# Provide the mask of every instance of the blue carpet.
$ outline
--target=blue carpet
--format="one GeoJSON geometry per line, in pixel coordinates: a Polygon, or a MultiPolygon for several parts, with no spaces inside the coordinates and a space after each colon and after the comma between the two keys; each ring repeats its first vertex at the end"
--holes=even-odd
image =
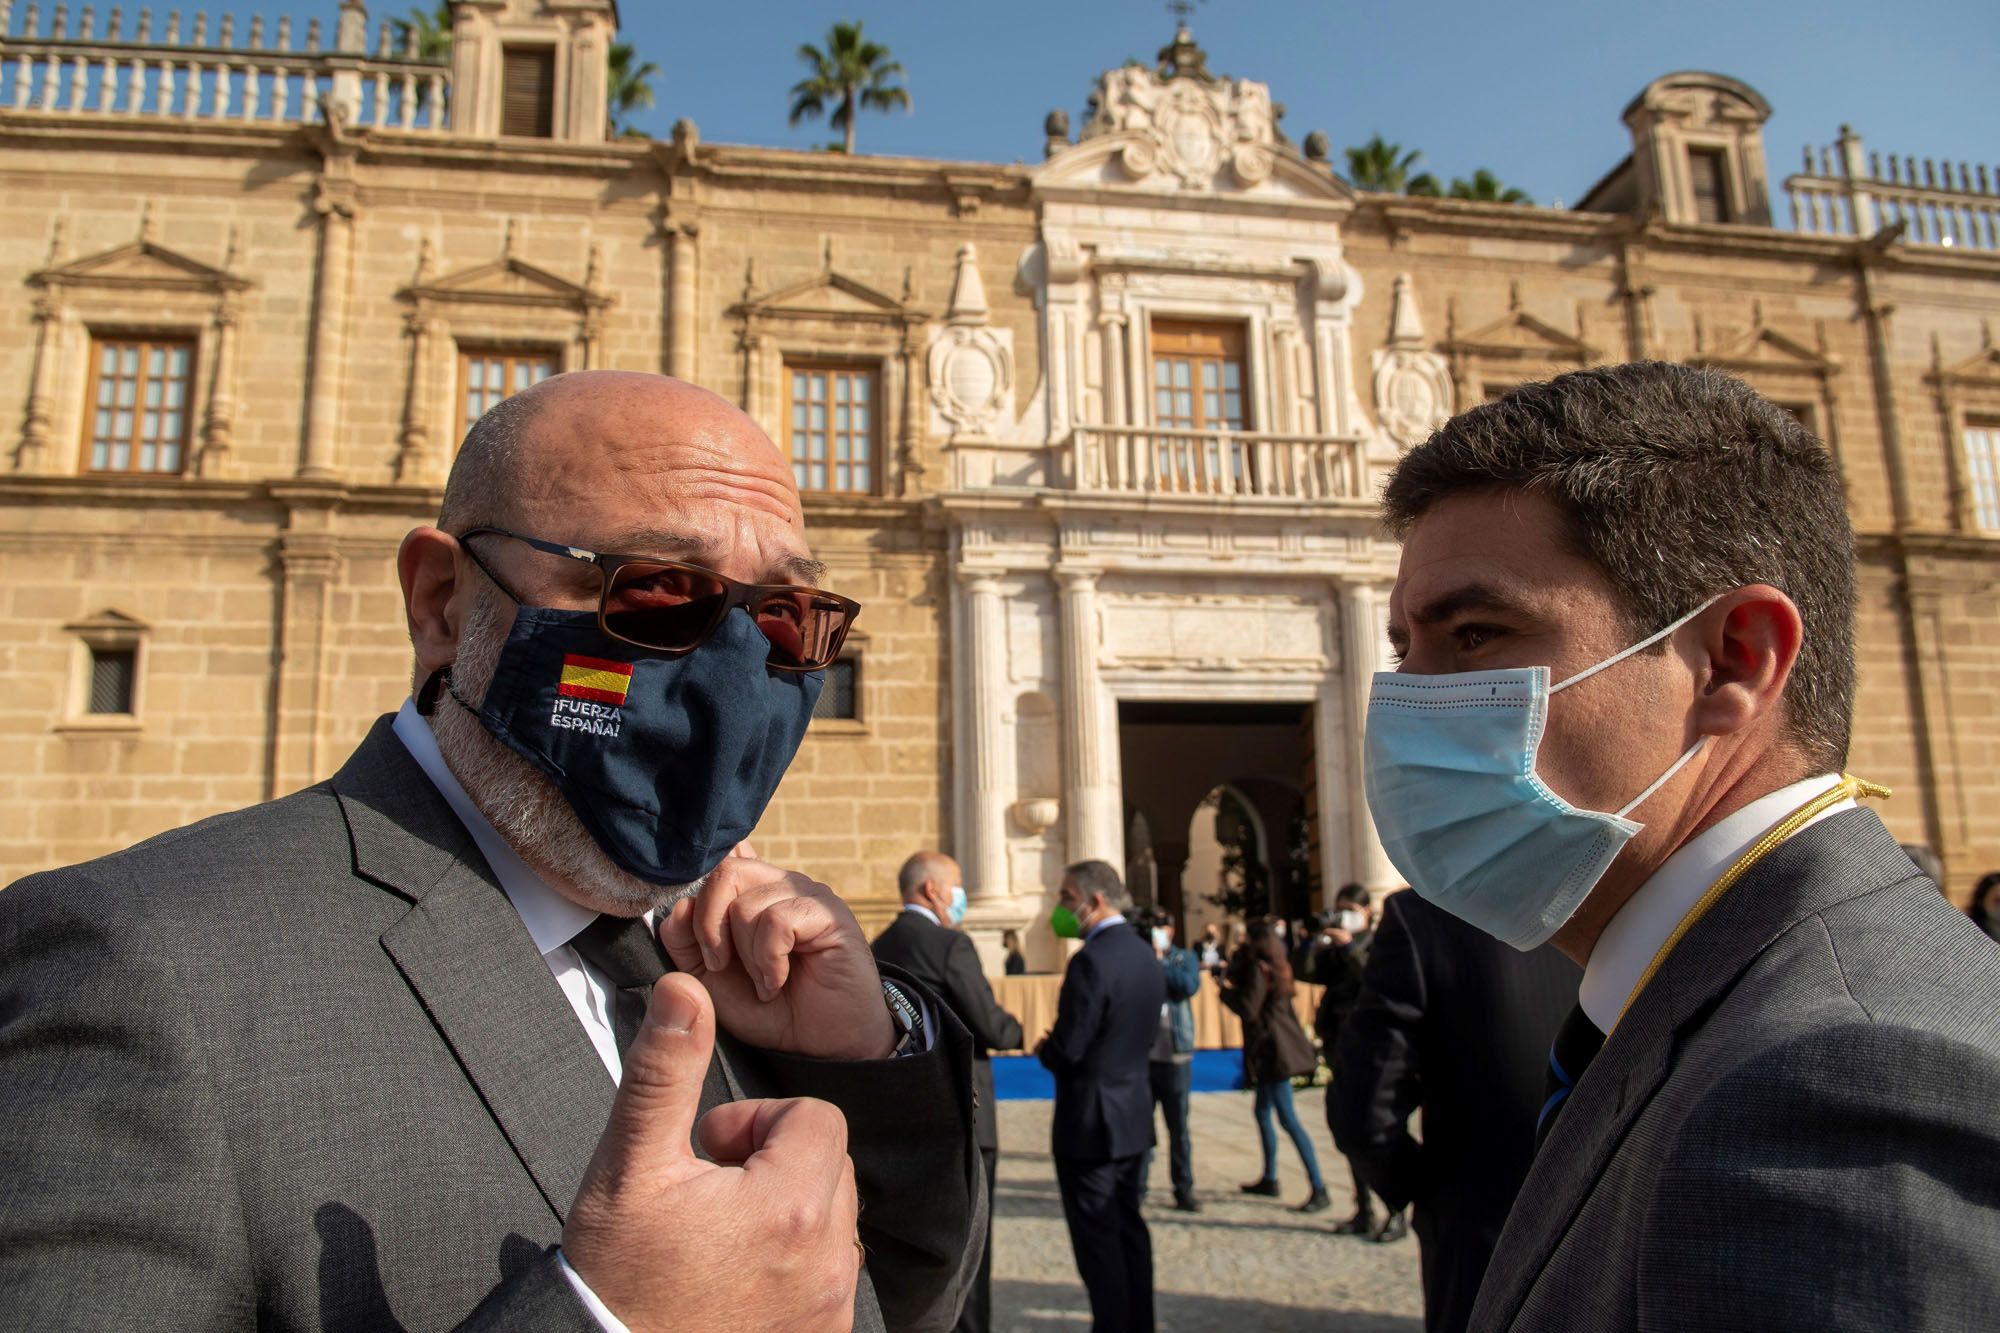
{"type": "MultiPolygon", "coordinates": [[[[1033,1056],[1005,1056],[992,1059],[997,1100],[1050,1100],[1054,1094],[1053,1077],[1033,1056]]],[[[1244,1089],[1242,1052],[1238,1049],[1200,1050],[1192,1054],[1192,1092],[1234,1091],[1244,1089]]]]}

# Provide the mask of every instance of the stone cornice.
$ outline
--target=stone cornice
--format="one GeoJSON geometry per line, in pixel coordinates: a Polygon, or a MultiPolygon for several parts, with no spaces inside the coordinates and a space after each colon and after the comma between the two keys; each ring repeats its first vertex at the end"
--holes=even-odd
{"type": "Polygon", "coordinates": [[[344,511],[401,514],[423,522],[435,516],[443,496],[442,486],[347,485],[339,482],[309,481],[288,477],[257,480],[212,480],[179,476],[114,475],[0,475],[0,506],[10,503],[45,507],[60,504],[128,509],[137,505],[232,512],[246,505],[266,504],[275,508],[308,507],[336,507],[344,511]]]}

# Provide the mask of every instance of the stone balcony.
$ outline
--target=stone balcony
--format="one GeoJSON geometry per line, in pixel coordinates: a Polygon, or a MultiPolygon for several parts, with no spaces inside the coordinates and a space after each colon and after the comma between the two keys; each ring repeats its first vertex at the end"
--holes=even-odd
{"type": "Polygon", "coordinates": [[[303,44],[295,49],[290,18],[280,18],[269,35],[260,16],[239,34],[233,16],[222,15],[212,31],[205,12],[196,12],[184,30],[179,10],[168,12],[156,27],[151,9],[140,9],[128,33],[119,8],[111,8],[100,31],[94,6],[84,5],[73,24],[68,5],[59,4],[45,23],[36,4],[26,6],[16,27],[13,4],[0,0],[0,112],[264,125],[316,123],[334,114],[350,125],[422,133],[446,133],[450,126],[450,70],[443,62],[418,59],[413,49],[396,50],[390,23],[379,24],[371,51],[359,5],[344,6],[333,49],[321,49],[320,21],[311,20],[303,44]]]}
{"type": "Polygon", "coordinates": [[[1290,502],[1367,500],[1372,494],[1365,451],[1360,439],[1332,436],[1091,425],[1074,429],[1059,486],[1084,493],[1170,496],[1184,498],[1259,499],[1290,502]]]}

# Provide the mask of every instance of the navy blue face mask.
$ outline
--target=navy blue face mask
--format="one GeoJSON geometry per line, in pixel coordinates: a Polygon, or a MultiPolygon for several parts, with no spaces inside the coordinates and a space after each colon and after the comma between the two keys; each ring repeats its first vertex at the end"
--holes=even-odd
{"type": "Polygon", "coordinates": [[[825,674],[781,672],[766,667],[771,645],[746,609],[731,609],[706,643],[681,656],[667,657],[605,635],[594,613],[520,606],[482,704],[474,708],[445,680],[443,684],[495,737],[551,779],[600,848],[621,868],[653,884],[693,882],[715,868],[755,826],[801,743],[825,674]]]}

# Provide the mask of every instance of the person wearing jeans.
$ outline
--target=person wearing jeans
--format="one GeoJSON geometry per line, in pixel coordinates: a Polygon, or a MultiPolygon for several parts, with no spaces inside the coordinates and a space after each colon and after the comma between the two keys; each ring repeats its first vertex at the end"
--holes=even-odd
{"type": "MultiPolygon", "coordinates": [[[[1194,1195],[1189,1122],[1194,1025],[1190,1000],[1200,987],[1201,967],[1194,952],[1174,945],[1174,923],[1165,912],[1154,913],[1140,923],[1160,962],[1166,985],[1166,1001],[1161,1007],[1160,1024],[1148,1059],[1152,1098],[1165,1117],[1170,1151],[1170,1170],[1177,1211],[1200,1212],[1200,1204],[1194,1195]]],[[[1146,1189],[1153,1154],[1149,1148],[1141,1181],[1141,1193],[1146,1189]]]]}
{"type": "Polygon", "coordinates": [[[1267,919],[1250,922],[1246,942],[1232,959],[1224,979],[1222,999],[1243,1020],[1246,1073],[1255,1090],[1255,1110],[1263,1156],[1262,1177],[1240,1187],[1245,1193],[1278,1196],[1276,1120],[1282,1123],[1305,1165],[1312,1193],[1296,1210],[1312,1214],[1330,1206],[1313,1145],[1296,1113],[1290,1083],[1292,1077],[1313,1072],[1318,1059],[1291,1006],[1296,985],[1283,942],[1267,919]]]}

